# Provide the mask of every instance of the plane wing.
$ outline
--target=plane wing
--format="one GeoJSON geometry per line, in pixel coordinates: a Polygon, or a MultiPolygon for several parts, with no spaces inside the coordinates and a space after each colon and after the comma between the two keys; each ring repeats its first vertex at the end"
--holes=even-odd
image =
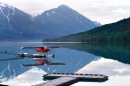
{"type": "Polygon", "coordinates": [[[42,66],[46,64],[21,64],[21,66],[25,67],[26,66],[42,66]]]}
{"type": "Polygon", "coordinates": [[[41,48],[45,48],[43,47],[22,47],[19,49],[30,49],[41,48]]]}
{"type": "Polygon", "coordinates": [[[57,48],[66,47],[64,46],[34,46],[30,47],[22,47],[19,49],[29,49],[42,48],[57,48]]]}
{"type": "Polygon", "coordinates": [[[64,47],[66,46],[49,46],[46,48],[59,48],[64,47]]]}

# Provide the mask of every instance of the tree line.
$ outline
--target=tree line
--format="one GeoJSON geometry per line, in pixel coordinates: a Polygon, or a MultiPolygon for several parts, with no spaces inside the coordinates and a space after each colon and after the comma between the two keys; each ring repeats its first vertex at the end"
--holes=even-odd
{"type": "Polygon", "coordinates": [[[67,42],[65,41],[72,42],[130,42],[130,18],[126,18],[128,19],[124,19],[114,23],[108,24],[98,27],[95,28],[88,31],[75,34],[70,35],[57,38],[53,39],[47,39],[43,40],[47,42],[48,41],[63,42],[67,42]]]}

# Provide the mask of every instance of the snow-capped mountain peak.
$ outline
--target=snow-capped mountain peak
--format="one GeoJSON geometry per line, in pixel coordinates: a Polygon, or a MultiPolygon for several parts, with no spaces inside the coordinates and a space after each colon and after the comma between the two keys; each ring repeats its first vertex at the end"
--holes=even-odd
{"type": "Polygon", "coordinates": [[[66,5],[61,5],[57,7],[60,8],[71,8],[66,5]]]}
{"type": "Polygon", "coordinates": [[[1,3],[0,2],[0,7],[7,7],[7,4],[1,3]]]}
{"type": "Polygon", "coordinates": [[[0,9],[3,14],[6,15],[6,16],[10,14],[14,14],[15,11],[15,7],[12,6],[12,5],[9,5],[4,3],[0,3],[0,9]],[[6,11],[8,11],[8,12],[5,12],[5,9],[6,9],[6,11]],[[6,14],[8,14],[6,15],[6,14]]]}
{"type": "Polygon", "coordinates": [[[0,3],[0,7],[4,7],[15,8],[11,5],[9,5],[5,3],[0,3]]]}
{"type": "Polygon", "coordinates": [[[89,19],[79,13],[71,8],[65,5],[61,5],[56,8],[48,10],[44,12],[40,15],[34,18],[34,20],[36,23],[39,22],[41,23],[37,23],[40,25],[39,28],[43,29],[43,33],[48,35],[48,33],[51,38],[53,37],[66,36],[64,35],[74,34],[80,32],[86,31],[98,26],[99,25],[97,25],[89,19]]]}

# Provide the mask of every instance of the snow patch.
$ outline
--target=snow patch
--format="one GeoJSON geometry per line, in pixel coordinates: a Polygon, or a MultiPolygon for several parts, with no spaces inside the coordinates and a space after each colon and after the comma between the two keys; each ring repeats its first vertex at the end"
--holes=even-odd
{"type": "Polygon", "coordinates": [[[92,21],[92,23],[94,23],[96,25],[100,26],[101,25],[100,22],[96,21],[92,21]]]}
{"type": "Polygon", "coordinates": [[[48,12],[47,15],[48,16],[49,16],[48,12]]]}
{"type": "Polygon", "coordinates": [[[8,65],[7,68],[6,67],[4,71],[3,69],[3,73],[2,71],[1,76],[2,78],[6,76],[4,74],[7,69],[8,71],[8,65]]]}
{"type": "Polygon", "coordinates": [[[15,11],[15,8],[14,7],[10,7],[13,11],[12,15],[14,15],[15,11]]]}
{"type": "Polygon", "coordinates": [[[53,10],[52,13],[55,13],[53,10]]]}
{"type": "Polygon", "coordinates": [[[10,73],[10,62],[8,65],[9,75],[10,73]]]}
{"type": "Polygon", "coordinates": [[[7,18],[8,22],[8,24],[10,27],[11,28],[13,27],[10,25],[10,21],[9,17],[10,13],[10,9],[8,12],[7,18]]]}
{"type": "Polygon", "coordinates": [[[14,76],[15,77],[16,77],[16,73],[14,69],[13,68],[14,76]]]}
{"type": "Polygon", "coordinates": [[[82,23],[77,17],[76,18],[80,23],[82,23]]]}
{"type": "Polygon", "coordinates": [[[10,22],[9,15],[10,17],[10,11],[12,8],[13,12],[12,14],[14,14],[15,11],[13,6],[10,6],[6,4],[0,3],[1,9],[0,7],[1,12],[7,19],[9,27],[12,29],[12,27],[9,22],[10,22]],[[9,9],[7,14],[5,14],[3,10],[4,10],[5,7],[8,7],[9,9]]]}
{"type": "Polygon", "coordinates": [[[48,68],[48,72],[50,69],[51,68],[48,68]]]}
{"type": "Polygon", "coordinates": [[[53,72],[56,72],[56,70],[53,70],[53,72]]]}
{"type": "Polygon", "coordinates": [[[0,3],[0,6],[5,7],[7,7],[7,5],[3,3],[0,3]]]}
{"type": "Polygon", "coordinates": [[[2,7],[1,12],[5,17],[7,16],[3,13],[3,11],[4,7],[3,9],[2,7]]]}
{"type": "Polygon", "coordinates": [[[7,7],[12,8],[14,6],[10,5],[9,5],[5,3],[0,3],[0,6],[3,7],[7,7]]]}

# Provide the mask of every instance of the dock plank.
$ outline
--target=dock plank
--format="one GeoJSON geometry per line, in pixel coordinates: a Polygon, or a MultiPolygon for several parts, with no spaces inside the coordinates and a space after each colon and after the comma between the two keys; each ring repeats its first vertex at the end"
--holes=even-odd
{"type": "Polygon", "coordinates": [[[42,83],[35,85],[32,86],[66,86],[71,85],[79,81],[80,79],[76,77],[62,77],[52,80],[42,83]]]}

